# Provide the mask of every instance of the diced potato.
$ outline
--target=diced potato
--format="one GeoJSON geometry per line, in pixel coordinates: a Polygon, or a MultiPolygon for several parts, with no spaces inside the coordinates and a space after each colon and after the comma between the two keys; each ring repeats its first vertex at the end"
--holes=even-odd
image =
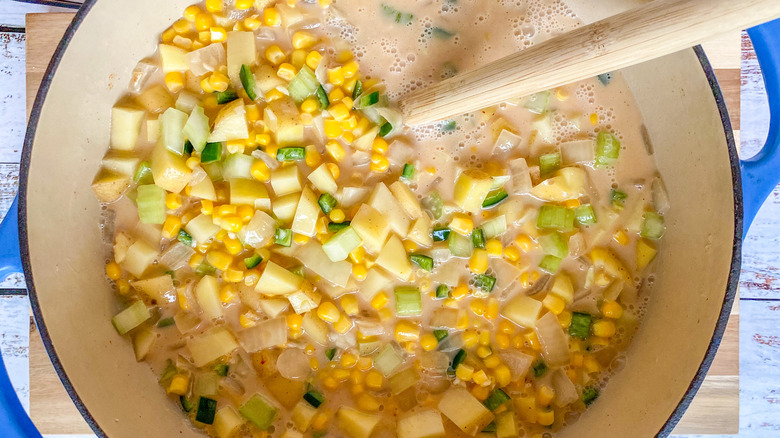
{"type": "Polygon", "coordinates": [[[166,44],[160,44],[158,48],[160,56],[162,69],[164,73],[175,72],[183,72],[189,70],[189,64],[187,60],[187,53],[185,50],[175,46],[166,44]]]}
{"type": "Polygon", "coordinates": [[[158,114],[173,106],[174,106],[174,100],[166,89],[161,85],[156,85],[147,89],[136,97],[136,101],[150,113],[154,114],[158,114]]]}
{"type": "Polygon", "coordinates": [[[207,175],[198,183],[190,187],[190,196],[197,198],[209,200],[213,202],[217,201],[215,188],[211,179],[207,175]]]}
{"type": "Polygon", "coordinates": [[[603,270],[612,277],[619,278],[630,284],[633,282],[630,272],[614,253],[612,253],[609,249],[599,247],[592,249],[589,256],[595,268],[603,270]]]}
{"type": "Polygon", "coordinates": [[[430,327],[443,328],[450,328],[454,329],[457,328],[458,319],[459,313],[457,309],[441,307],[433,311],[430,322],[430,327]]]}
{"type": "Polygon", "coordinates": [[[137,291],[142,293],[154,300],[159,304],[167,303],[171,303],[176,300],[175,289],[172,279],[170,275],[165,274],[160,276],[135,281],[131,282],[131,286],[137,291]]]}
{"type": "Polygon", "coordinates": [[[397,428],[398,438],[435,438],[444,437],[446,433],[442,420],[441,415],[437,410],[431,409],[419,411],[409,415],[399,418],[397,428]]]}
{"type": "Polygon", "coordinates": [[[403,239],[407,236],[410,224],[410,219],[406,212],[384,183],[379,182],[376,186],[369,199],[369,205],[375,209],[385,217],[391,229],[403,239]]]}
{"type": "Polygon", "coordinates": [[[245,106],[241,98],[227,104],[221,109],[216,118],[213,129],[208,138],[208,142],[224,142],[232,140],[241,140],[249,138],[249,132],[247,123],[245,106]]]}
{"type": "Polygon", "coordinates": [[[235,430],[242,426],[245,422],[244,418],[231,406],[224,406],[217,411],[214,418],[213,426],[219,438],[230,438],[235,430]]]}
{"type": "Polygon", "coordinates": [[[388,241],[383,248],[376,260],[377,265],[385,269],[402,281],[408,281],[412,272],[412,266],[402,242],[397,236],[393,235],[388,241]]]}
{"type": "Polygon", "coordinates": [[[192,356],[193,362],[196,367],[200,367],[208,364],[218,359],[223,356],[230,354],[239,346],[233,335],[225,327],[215,327],[201,335],[193,338],[187,341],[187,346],[192,356]]]}
{"type": "Polygon", "coordinates": [[[207,215],[201,214],[194,218],[187,223],[184,228],[187,233],[191,235],[197,244],[205,243],[215,235],[221,228],[213,223],[212,218],[207,215]]]}
{"type": "Polygon", "coordinates": [[[256,86],[264,95],[273,89],[279,86],[283,86],[285,83],[277,74],[276,70],[271,66],[267,64],[261,64],[255,71],[256,86]]]}
{"type": "Polygon", "coordinates": [[[288,308],[290,304],[289,301],[283,298],[270,298],[268,299],[261,299],[258,301],[260,309],[267,315],[271,318],[275,318],[288,308]]]}
{"type": "Polygon", "coordinates": [[[145,112],[141,109],[129,106],[114,106],[111,111],[110,140],[111,149],[128,151],[135,148],[140,133],[143,120],[145,116],[145,112]]]}
{"type": "Polygon", "coordinates": [[[376,414],[368,414],[349,407],[341,406],[337,412],[337,417],[339,425],[344,432],[352,438],[369,438],[380,420],[380,416],[376,414]]]}
{"type": "Polygon", "coordinates": [[[298,203],[300,197],[298,193],[292,193],[275,199],[273,205],[273,212],[277,219],[283,223],[290,223],[294,218],[298,203]]]}
{"type": "Polygon", "coordinates": [[[269,261],[266,266],[256,286],[255,290],[261,294],[273,296],[276,295],[286,295],[298,291],[303,281],[303,278],[295,274],[273,262],[269,261]]]}
{"type": "Polygon", "coordinates": [[[307,383],[302,381],[296,381],[283,377],[280,373],[275,373],[267,378],[263,379],[263,383],[275,400],[287,409],[294,409],[301,400],[306,391],[307,383]]]}
{"type": "Polygon", "coordinates": [[[334,235],[321,246],[323,250],[332,262],[337,262],[346,260],[350,253],[362,244],[362,240],[352,227],[347,226],[347,227],[341,230],[334,235]]]}
{"type": "Polygon", "coordinates": [[[496,434],[497,438],[511,438],[518,437],[520,433],[515,419],[515,415],[514,411],[510,409],[500,414],[496,417],[496,434]]]}
{"type": "Polygon", "coordinates": [[[300,146],[304,139],[304,127],[298,108],[290,97],[284,97],[275,100],[269,103],[268,108],[272,111],[276,118],[276,125],[275,136],[276,142],[279,147],[294,146],[300,146]]]}
{"type": "Polygon", "coordinates": [[[161,125],[158,119],[149,119],[146,121],[147,137],[147,141],[155,143],[158,141],[161,134],[161,125]]]}
{"type": "Polygon", "coordinates": [[[352,264],[347,261],[339,261],[335,262],[331,261],[321,246],[316,240],[312,239],[304,245],[297,248],[292,255],[300,261],[306,268],[322,278],[324,280],[334,285],[342,288],[347,287],[352,271],[352,264]]]}
{"type": "Polygon", "coordinates": [[[125,259],[128,250],[134,241],[129,235],[121,231],[116,233],[114,240],[113,249],[114,258],[116,262],[121,264],[125,259]]]}
{"type": "Polygon", "coordinates": [[[362,204],[351,222],[351,226],[363,240],[363,245],[367,252],[371,254],[376,254],[381,251],[386,241],[390,231],[388,222],[385,216],[374,208],[367,204],[362,204]]]}
{"type": "Polygon", "coordinates": [[[428,214],[423,212],[413,224],[407,236],[407,238],[424,247],[430,247],[433,245],[432,228],[432,222],[428,214]]]}
{"type": "Polygon", "coordinates": [[[464,432],[472,436],[484,429],[494,419],[494,415],[464,387],[456,386],[447,390],[442,397],[438,406],[439,410],[464,432]]]}
{"type": "Polygon", "coordinates": [[[255,34],[250,31],[232,31],[227,34],[227,54],[226,52],[228,75],[234,88],[242,90],[242,86],[239,75],[240,70],[243,64],[250,66],[254,65],[256,61],[256,53],[255,34]]]}
{"type": "Polygon", "coordinates": [[[245,225],[238,234],[240,239],[244,244],[254,248],[262,248],[270,244],[274,238],[276,227],[276,221],[269,215],[262,211],[256,211],[249,223],[245,225]]]}
{"type": "Polygon", "coordinates": [[[636,252],[636,267],[637,271],[641,271],[651,263],[655,257],[657,253],[657,247],[651,242],[646,239],[640,239],[637,241],[636,252]]]}
{"type": "Polygon", "coordinates": [[[560,272],[556,277],[550,290],[550,292],[562,299],[568,304],[572,303],[574,299],[574,289],[571,278],[568,274],[564,272],[560,272]]]}
{"type": "Polygon", "coordinates": [[[302,314],[313,310],[317,308],[321,301],[321,294],[315,291],[313,285],[306,281],[304,281],[300,290],[288,295],[287,297],[294,311],[298,314],[302,314]]]}
{"type": "Polygon", "coordinates": [[[167,191],[175,193],[181,192],[190,181],[192,173],[191,169],[187,166],[184,158],[173,153],[166,149],[160,142],[153,150],[151,160],[151,168],[155,184],[167,191]]]}
{"type": "Polygon", "coordinates": [[[158,256],[159,254],[158,250],[152,247],[143,241],[142,240],[138,240],[129,247],[124,260],[121,265],[126,270],[135,277],[140,278],[146,270],[158,256]]]}
{"type": "Polygon", "coordinates": [[[276,196],[279,197],[294,193],[301,192],[302,188],[301,178],[298,166],[285,166],[271,172],[271,185],[276,196]]]}
{"type": "Polygon", "coordinates": [[[396,181],[388,187],[390,190],[408,216],[413,220],[419,219],[423,212],[417,197],[406,184],[400,181],[396,181]]]}
{"type": "Polygon", "coordinates": [[[535,328],[537,320],[542,309],[542,305],[541,301],[536,300],[525,295],[518,295],[508,302],[501,311],[501,315],[522,327],[527,328],[535,328]]]}
{"type": "Polygon", "coordinates": [[[116,201],[121,198],[131,183],[131,177],[104,168],[96,175],[91,187],[96,196],[101,203],[111,203],[116,201]]]}
{"type": "Polygon", "coordinates": [[[217,319],[223,316],[222,304],[219,297],[219,283],[216,277],[209,275],[204,275],[198,283],[195,289],[195,297],[206,319],[217,319]]]}
{"type": "Polygon", "coordinates": [[[102,160],[103,167],[120,174],[128,176],[132,178],[136,171],[141,160],[136,156],[125,153],[109,152],[102,160]]]}
{"type": "Polygon", "coordinates": [[[463,210],[468,212],[477,213],[482,210],[482,205],[493,184],[493,180],[491,176],[484,172],[477,170],[468,170],[461,173],[456,180],[454,191],[454,202],[463,210]]]}
{"type": "Polygon", "coordinates": [[[316,222],[319,216],[320,208],[317,202],[317,197],[307,185],[301,193],[291,228],[293,232],[307,236],[312,237],[316,234],[316,222]]]}
{"type": "Polygon", "coordinates": [[[370,302],[373,297],[378,293],[382,291],[389,291],[393,281],[392,277],[385,273],[385,271],[377,267],[373,267],[368,270],[366,277],[362,283],[359,292],[360,296],[367,302],[370,302]]]}
{"type": "Polygon", "coordinates": [[[299,431],[306,432],[310,425],[312,420],[317,413],[317,409],[313,407],[305,401],[301,400],[294,408],[291,415],[291,420],[295,426],[299,431]]]}
{"type": "Polygon", "coordinates": [[[533,187],[530,192],[533,196],[542,200],[554,202],[561,202],[582,197],[585,193],[586,177],[585,171],[579,168],[573,167],[568,167],[559,170],[556,176],[545,180],[533,187]]]}
{"type": "Polygon", "coordinates": [[[234,205],[249,205],[258,207],[270,204],[270,198],[266,187],[263,183],[258,181],[238,178],[230,179],[230,203],[234,205]]]}
{"type": "Polygon", "coordinates": [[[303,315],[302,327],[305,333],[314,341],[318,344],[323,346],[329,344],[328,332],[329,334],[329,327],[327,323],[321,319],[313,312],[309,312],[303,315]]]}
{"type": "Polygon", "coordinates": [[[137,332],[133,338],[133,344],[136,360],[139,362],[143,361],[151,349],[155,342],[157,335],[154,331],[149,328],[143,328],[137,332]]]}
{"type": "Polygon", "coordinates": [[[337,194],[338,186],[330,171],[325,163],[324,163],[308,175],[308,179],[319,192],[333,195],[337,194]]]}

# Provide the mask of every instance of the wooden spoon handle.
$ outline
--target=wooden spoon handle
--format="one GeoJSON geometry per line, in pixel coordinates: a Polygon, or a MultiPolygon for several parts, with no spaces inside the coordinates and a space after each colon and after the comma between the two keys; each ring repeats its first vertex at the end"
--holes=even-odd
{"type": "Polygon", "coordinates": [[[579,28],[526,49],[408,95],[399,102],[406,123],[410,125],[424,124],[488,107],[515,98],[550,89],[660,57],[690,47],[719,34],[747,28],[780,17],[780,0],[657,0],[648,4],[579,28]]]}

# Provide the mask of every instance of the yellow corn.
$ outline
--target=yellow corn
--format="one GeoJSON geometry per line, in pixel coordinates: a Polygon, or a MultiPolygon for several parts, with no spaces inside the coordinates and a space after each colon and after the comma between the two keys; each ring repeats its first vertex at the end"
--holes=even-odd
{"type": "Polygon", "coordinates": [[[193,26],[191,22],[185,19],[182,19],[177,21],[173,23],[172,27],[177,33],[181,34],[185,34],[192,30],[193,26]]]}
{"type": "MultiPolygon", "coordinates": [[[[354,103],[352,99],[349,95],[352,91],[350,90],[346,90],[349,92],[348,95],[342,98],[341,101],[346,107],[351,109],[353,107],[354,103]]],[[[353,114],[347,119],[344,121],[349,123],[349,129],[354,129],[358,123],[357,116],[353,114]]]]}
{"type": "Polygon", "coordinates": [[[469,314],[464,310],[462,310],[458,312],[458,320],[456,323],[456,328],[459,330],[466,330],[469,326],[470,323],[469,318],[469,314]]]}
{"type": "Polygon", "coordinates": [[[572,312],[568,311],[569,310],[565,310],[559,314],[558,317],[559,322],[562,327],[562,328],[567,329],[569,326],[571,322],[572,316],[572,312]]]}
{"type": "Polygon", "coordinates": [[[426,351],[431,351],[437,348],[438,344],[437,338],[432,334],[429,333],[421,336],[420,341],[421,347],[426,351]]]}
{"type": "Polygon", "coordinates": [[[279,26],[281,23],[281,17],[278,11],[275,7],[270,7],[265,9],[264,9],[262,17],[263,17],[263,23],[267,26],[279,26]]]}
{"type": "Polygon", "coordinates": [[[345,77],[343,72],[342,67],[338,67],[327,70],[328,75],[328,79],[331,84],[338,86],[342,85],[344,83],[345,77]]]}
{"type": "Polygon", "coordinates": [[[268,146],[270,143],[271,139],[269,134],[258,134],[255,136],[255,140],[259,145],[264,146],[268,146]]]}
{"type": "Polygon", "coordinates": [[[237,214],[241,219],[245,223],[249,222],[253,217],[255,212],[253,207],[249,205],[240,205],[237,209],[237,214]]]}
{"type": "Polygon", "coordinates": [[[536,351],[540,351],[541,350],[541,346],[538,338],[536,334],[537,333],[533,331],[524,335],[526,341],[532,349],[536,351]]]}
{"type": "Polygon", "coordinates": [[[286,316],[286,320],[288,327],[292,330],[300,330],[302,325],[303,316],[298,314],[289,314],[286,316]]]}
{"type": "MultiPolygon", "coordinates": [[[[337,389],[339,387],[339,383],[333,376],[328,376],[322,380],[323,386],[328,389],[333,390],[337,389]]],[[[322,428],[326,424],[328,419],[318,413],[315,415],[314,420],[318,420],[318,424],[323,424],[322,428]]]]}
{"type": "Polygon", "coordinates": [[[592,327],[592,331],[595,336],[599,337],[608,338],[613,336],[616,332],[616,327],[614,322],[610,320],[600,320],[593,323],[592,327]]]}
{"type": "Polygon", "coordinates": [[[488,254],[486,250],[482,249],[475,249],[469,261],[469,267],[472,272],[476,274],[482,274],[487,271],[488,265],[488,254]]]}
{"type": "Polygon", "coordinates": [[[589,118],[591,125],[594,126],[598,125],[599,121],[599,117],[597,113],[592,113],[589,118]]]}
{"type": "Polygon", "coordinates": [[[214,26],[215,22],[212,14],[205,12],[201,12],[195,16],[194,21],[195,29],[200,32],[209,31],[212,26],[214,26]]]}
{"type": "Polygon", "coordinates": [[[555,416],[553,410],[538,410],[536,416],[536,422],[540,425],[545,426],[549,426],[553,424],[555,416]]]}
{"type": "Polygon", "coordinates": [[[382,388],[384,379],[381,373],[375,370],[370,370],[366,375],[365,379],[365,383],[367,387],[374,390],[378,390],[382,388]]]}
{"type": "Polygon", "coordinates": [[[319,109],[319,103],[316,99],[312,98],[308,98],[301,104],[301,108],[304,112],[312,114],[313,113],[319,109]]]}
{"type": "Polygon", "coordinates": [[[191,22],[194,22],[197,15],[202,12],[200,8],[195,5],[193,5],[186,8],[183,13],[183,17],[187,20],[191,22]]]}
{"type": "Polygon", "coordinates": [[[455,371],[456,377],[462,381],[466,382],[470,381],[474,373],[474,369],[473,367],[463,363],[458,365],[455,371]]]}
{"type": "Polygon", "coordinates": [[[345,295],[340,299],[340,304],[345,314],[351,316],[356,316],[359,312],[359,304],[357,298],[353,295],[345,295]]]}
{"type": "Polygon", "coordinates": [[[501,387],[505,387],[511,383],[511,371],[507,365],[502,364],[495,368],[493,372],[496,379],[496,383],[501,387]]]}
{"type": "Polygon", "coordinates": [[[345,97],[345,95],[342,89],[338,87],[335,87],[330,93],[328,97],[329,97],[329,102],[334,103],[339,101],[345,97]]]}
{"type": "Polygon", "coordinates": [[[310,51],[306,56],[306,62],[305,60],[306,65],[310,67],[314,71],[318,66],[322,59],[322,55],[319,52],[315,51],[310,51]]]}
{"type": "Polygon", "coordinates": [[[359,68],[359,64],[355,60],[351,60],[342,66],[342,71],[344,78],[348,79],[354,77],[358,72],[359,68]]]}
{"type": "Polygon", "coordinates": [[[332,324],[337,322],[340,319],[341,315],[340,311],[337,308],[332,302],[324,302],[317,308],[317,315],[323,320],[332,324]]]}
{"type": "Polygon", "coordinates": [[[497,239],[489,239],[486,243],[486,248],[487,252],[490,257],[503,257],[503,246],[501,242],[497,239]]]}
{"type": "Polygon", "coordinates": [[[222,42],[226,40],[227,36],[227,31],[223,27],[215,26],[210,28],[210,39],[212,43],[218,42],[222,42]]]}
{"type": "Polygon", "coordinates": [[[254,4],[254,0],[236,0],[235,7],[239,10],[244,10],[252,8],[254,4]]]}
{"type": "Polygon", "coordinates": [[[341,144],[335,141],[329,141],[326,145],[326,150],[331,157],[337,162],[341,162],[346,158],[346,153],[344,149],[341,144]]]}
{"type": "Polygon", "coordinates": [[[252,15],[244,19],[243,23],[244,27],[248,30],[252,30],[253,31],[259,29],[262,25],[263,23],[261,19],[256,15],[252,15]]]}
{"type": "Polygon", "coordinates": [[[490,338],[491,334],[488,330],[481,330],[479,333],[479,341],[480,345],[485,346],[489,346],[490,342],[490,338]]]}
{"type": "Polygon", "coordinates": [[[231,237],[226,237],[223,241],[227,251],[232,255],[236,255],[243,251],[243,246],[241,242],[237,239],[229,238],[231,237]]]}
{"type": "Polygon", "coordinates": [[[230,154],[243,153],[245,148],[246,144],[245,140],[230,140],[226,142],[226,148],[228,153],[230,154]]]}
{"type": "Polygon", "coordinates": [[[629,244],[630,243],[630,239],[626,232],[623,230],[617,230],[613,236],[613,240],[620,245],[624,246],[629,244]]]}
{"type": "Polygon", "coordinates": [[[507,320],[503,320],[499,323],[498,327],[499,331],[506,334],[513,334],[515,331],[516,326],[512,323],[507,320]]]}
{"type": "Polygon", "coordinates": [[[323,9],[329,7],[332,2],[332,0],[318,0],[318,3],[323,9]]]}
{"type": "Polygon", "coordinates": [[[227,270],[232,262],[233,261],[233,257],[223,252],[219,251],[210,251],[206,256],[207,262],[214,267],[223,271],[227,270]]]}
{"type": "Polygon", "coordinates": [[[340,359],[340,363],[342,367],[347,368],[351,368],[355,366],[357,362],[357,357],[353,354],[349,352],[344,352],[346,353],[343,353],[340,359]]]}
{"type": "Polygon", "coordinates": [[[343,103],[341,102],[329,106],[328,111],[333,118],[340,122],[347,118],[351,115],[349,107],[343,103]]]}
{"type": "Polygon", "coordinates": [[[552,314],[559,315],[564,310],[565,306],[565,302],[560,298],[552,294],[547,294],[547,296],[543,299],[542,303],[544,307],[548,309],[552,314]]]}
{"type": "Polygon", "coordinates": [[[468,286],[464,285],[459,285],[454,288],[453,288],[451,292],[451,296],[457,300],[461,299],[467,295],[468,295],[468,286]]]}
{"type": "Polygon", "coordinates": [[[465,348],[471,348],[477,345],[479,336],[474,330],[468,330],[463,333],[462,337],[463,343],[465,348]]]}
{"type": "Polygon", "coordinates": [[[601,369],[601,367],[597,360],[591,355],[588,355],[584,357],[583,363],[583,367],[586,373],[590,374],[599,372],[601,369]]]}
{"type": "Polygon", "coordinates": [[[201,213],[205,215],[212,215],[213,211],[213,202],[209,200],[202,200],[201,203],[201,213]]]}
{"type": "Polygon", "coordinates": [[[166,74],[164,79],[167,89],[173,93],[176,93],[180,91],[184,88],[184,77],[183,73],[179,72],[170,72],[166,74]]]}
{"type": "Polygon", "coordinates": [[[547,385],[541,385],[536,392],[536,400],[539,406],[549,406],[553,399],[555,395],[555,391],[547,385]]]}
{"type": "Polygon", "coordinates": [[[469,307],[472,312],[476,315],[481,316],[486,312],[487,307],[484,301],[477,299],[470,301],[469,307]]]}
{"type": "Polygon", "coordinates": [[[222,277],[224,281],[231,283],[240,283],[243,279],[243,271],[231,268],[227,268],[229,269],[223,271],[222,277]]]}
{"type": "Polygon", "coordinates": [[[120,279],[122,274],[121,268],[120,268],[119,264],[114,261],[110,261],[112,262],[107,263],[105,270],[107,275],[110,279],[115,281],[120,279]]]}
{"type": "Polygon", "coordinates": [[[377,153],[381,154],[385,154],[387,152],[388,148],[388,143],[384,139],[380,137],[376,137],[373,142],[372,145],[372,150],[377,153]]]}
{"type": "Polygon", "coordinates": [[[403,245],[406,251],[406,252],[411,253],[415,252],[418,248],[417,244],[414,242],[410,240],[405,240],[404,242],[403,240],[403,245]]]}
{"type": "Polygon", "coordinates": [[[302,234],[295,233],[293,236],[293,240],[297,243],[302,245],[306,243],[310,240],[310,237],[302,234]]]}
{"type": "Polygon", "coordinates": [[[262,182],[266,182],[270,181],[271,172],[267,165],[261,160],[255,160],[251,167],[251,175],[257,180],[262,182]]]}
{"type": "Polygon", "coordinates": [[[319,368],[319,361],[315,358],[310,358],[309,363],[309,365],[312,370],[317,371],[319,368]]]}
{"type": "Polygon", "coordinates": [[[396,324],[395,331],[395,337],[396,341],[400,342],[415,341],[419,340],[420,336],[420,330],[419,325],[406,321],[401,321],[396,324]]]}
{"type": "Polygon", "coordinates": [[[180,218],[176,216],[168,215],[165,220],[162,229],[163,237],[171,239],[176,237],[181,229],[182,223],[180,218]]]}
{"type": "Polygon", "coordinates": [[[286,55],[282,49],[277,45],[270,45],[265,51],[266,59],[274,65],[278,65],[282,63],[286,59],[286,55]]]}
{"type": "Polygon", "coordinates": [[[510,246],[505,249],[504,250],[504,255],[506,259],[512,262],[515,262],[519,260],[520,256],[520,252],[518,248],[514,246],[510,246]]]}
{"type": "Polygon", "coordinates": [[[389,167],[389,160],[384,156],[380,154],[374,153],[371,158],[370,170],[377,173],[381,173],[386,171],[389,167]]]}
{"type": "Polygon", "coordinates": [[[317,43],[317,38],[309,32],[303,31],[298,31],[293,34],[292,39],[292,44],[295,49],[309,49],[317,43]]]}
{"type": "Polygon", "coordinates": [[[480,401],[484,401],[488,397],[490,392],[490,388],[487,386],[475,385],[471,390],[472,395],[480,401]]]}
{"type": "Polygon", "coordinates": [[[232,285],[226,284],[221,288],[219,293],[219,297],[222,302],[226,304],[230,303],[235,297],[235,289],[232,285]]]}
{"type": "Polygon", "coordinates": [[[168,394],[186,395],[188,391],[189,387],[189,376],[184,374],[176,374],[172,379],[168,389],[168,394]]]}
{"type": "Polygon", "coordinates": [[[222,0],[206,0],[205,4],[208,11],[211,12],[221,12],[223,4],[222,5],[222,0]]]}
{"type": "Polygon", "coordinates": [[[225,75],[218,72],[214,72],[209,78],[209,84],[214,91],[221,92],[226,91],[230,83],[229,78],[225,75]]]}
{"type": "Polygon", "coordinates": [[[374,398],[368,394],[363,394],[358,397],[357,405],[361,410],[369,412],[374,412],[378,411],[380,407],[380,403],[374,398]]]}
{"type": "Polygon", "coordinates": [[[206,29],[198,32],[198,42],[205,45],[209,44],[211,41],[211,37],[210,30],[206,29]]]}
{"type": "Polygon", "coordinates": [[[487,308],[484,315],[486,319],[492,320],[497,318],[499,313],[499,302],[497,298],[492,297],[488,299],[488,303],[487,308]]]}
{"type": "Polygon", "coordinates": [[[501,361],[499,356],[497,355],[491,355],[484,359],[484,366],[490,369],[494,369],[501,365],[501,361]]]}
{"type": "Polygon", "coordinates": [[[297,73],[296,68],[292,64],[286,63],[281,63],[277,70],[277,76],[287,81],[291,81],[297,73]]]}
{"type": "Polygon", "coordinates": [[[472,380],[473,380],[475,384],[482,386],[489,386],[491,383],[491,379],[489,378],[484,370],[480,370],[475,372],[472,376],[472,380]]]}
{"type": "Polygon", "coordinates": [[[354,264],[352,268],[352,273],[356,280],[361,281],[365,279],[367,274],[367,270],[365,265],[361,264],[354,264]]]}
{"type": "Polygon", "coordinates": [[[530,251],[534,248],[535,244],[532,238],[525,234],[521,234],[515,239],[515,243],[522,251],[526,253],[530,251]]]}
{"type": "Polygon", "coordinates": [[[351,329],[353,324],[351,319],[345,315],[342,314],[337,322],[333,326],[335,331],[341,334],[343,334],[347,332],[351,329]]]}
{"type": "MultiPolygon", "coordinates": [[[[313,417],[311,425],[314,430],[324,430],[328,423],[331,414],[325,410],[324,412],[319,412],[313,417]]],[[[338,383],[335,384],[336,388],[328,388],[331,389],[335,389],[338,387],[338,383]]],[[[330,379],[335,382],[335,379],[330,379]]],[[[331,384],[332,386],[332,382],[328,382],[331,384]]]]}
{"type": "Polygon", "coordinates": [[[243,227],[243,221],[239,216],[235,215],[222,216],[220,226],[225,230],[231,232],[236,232],[240,231],[243,227]]]}
{"type": "Polygon", "coordinates": [[[308,166],[313,168],[320,164],[321,160],[321,156],[319,152],[316,147],[317,146],[312,145],[308,145],[305,149],[305,161],[308,166]]]}
{"type": "MultiPolygon", "coordinates": [[[[126,295],[130,290],[130,286],[128,280],[124,279],[120,279],[116,281],[116,285],[118,292],[122,295],[126,295]]],[[[184,309],[182,310],[186,310],[188,309],[184,309]]]]}
{"type": "Polygon", "coordinates": [[[324,122],[324,130],[327,137],[333,139],[337,138],[341,136],[343,132],[343,130],[339,122],[333,119],[325,119],[324,122]]]}
{"type": "Polygon", "coordinates": [[[473,221],[468,217],[462,214],[456,214],[451,221],[449,225],[450,229],[462,235],[467,236],[473,231],[473,221]]]}
{"type": "Polygon", "coordinates": [[[329,217],[333,222],[337,223],[341,223],[346,219],[345,214],[343,210],[338,208],[333,210],[330,212],[329,217]]]}
{"type": "Polygon", "coordinates": [[[506,349],[510,347],[511,345],[511,340],[509,335],[505,333],[496,333],[495,337],[496,339],[496,345],[501,349],[506,349]]]}
{"type": "Polygon", "coordinates": [[[618,303],[614,301],[605,301],[602,307],[602,312],[605,317],[613,319],[618,319],[622,316],[623,312],[622,306],[618,303]]]}

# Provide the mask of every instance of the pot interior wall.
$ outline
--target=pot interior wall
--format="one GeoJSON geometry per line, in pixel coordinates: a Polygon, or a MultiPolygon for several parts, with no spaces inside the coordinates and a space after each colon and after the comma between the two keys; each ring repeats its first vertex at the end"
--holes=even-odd
{"type": "MultiPolygon", "coordinates": [[[[176,405],[167,400],[146,364],[136,364],[129,343],[117,335],[109,321],[119,307],[102,270],[110,249],[101,240],[99,225],[100,210],[89,187],[108,142],[108,110],[123,92],[136,61],[153,52],[159,31],[169,26],[189,2],[181,0],[161,2],[153,0],[101,0],[95,3],[65,52],[41,112],[31,156],[27,189],[27,229],[32,276],[40,309],[39,324],[47,333],[63,369],[99,427],[113,438],[145,436],[201,436],[190,428],[176,405]]],[[[734,231],[732,175],[726,139],[712,92],[695,54],[690,50],[626,70],[626,75],[636,94],[673,206],[667,217],[668,230],[657,265],[656,285],[652,290],[645,321],[631,346],[626,368],[613,377],[602,397],[564,436],[649,436],[657,433],[685,393],[707,349],[722,303],[731,264],[734,231]]],[[[606,0],[597,4],[585,0],[567,2],[586,22],[616,13],[638,1],[606,0]]]]}

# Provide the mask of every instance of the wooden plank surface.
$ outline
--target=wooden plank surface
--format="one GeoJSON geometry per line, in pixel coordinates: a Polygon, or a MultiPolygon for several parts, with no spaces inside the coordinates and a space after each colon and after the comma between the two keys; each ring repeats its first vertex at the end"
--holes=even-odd
{"type": "MultiPolygon", "coordinates": [[[[710,371],[693,403],[675,430],[674,434],[736,434],[739,430],[739,339],[739,305],[735,305],[723,341],[710,371]]],[[[60,383],[46,354],[39,336],[33,326],[30,336],[30,394],[31,416],[43,434],[86,434],[91,432],[76,410],[60,383]]],[[[73,14],[30,14],[27,19],[27,84],[28,110],[31,105],[49,60],[73,14]]],[[[740,34],[730,34],[704,44],[725,94],[729,111],[735,121],[735,129],[739,129],[740,99],[740,34]]]]}

